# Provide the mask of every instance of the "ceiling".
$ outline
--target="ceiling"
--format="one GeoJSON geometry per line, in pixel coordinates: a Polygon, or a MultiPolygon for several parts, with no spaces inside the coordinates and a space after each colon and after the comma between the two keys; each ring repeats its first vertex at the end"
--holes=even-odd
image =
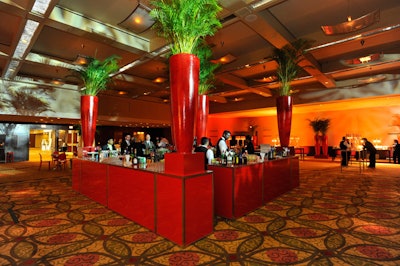
{"type": "MultiPolygon", "coordinates": [[[[227,56],[233,61],[221,66],[216,73],[215,88],[210,91],[210,112],[215,114],[228,112],[257,115],[249,110],[274,106],[274,96],[279,85],[275,79],[276,62],[272,60],[272,52],[275,47],[279,48],[296,39],[303,38],[313,40],[313,45],[302,62],[303,71],[293,83],[293,92],[299,100],[299,105],[312,106],[316,99],[312,97],[299,97],[299,95],[326,95],[324,101],[340,104],[341,99],[336,96],[339,89],[364,87],[364,95],[369,95],[367,90],[375,90],[380,82],[392,81],[398,84],[400,75],[400,2],[396,0],[333,0],[329,1],[311,0],[255,0],[219,0],[223,10],[219,15],[224,26],[215,35],[206,39],[212,48],[214,61],[227,56]],[[332,26],[346,22],[349,15],[354,21],[363,16],[375,11],[373,24],[345,34],[325,35],[320,26],[332,26]]],[[[58,0],[51,0],[48,10],[43,14],[31,12],[35,0],[0,0],[0,71],[2,79],[6,79],[34,82],[62,89],[76,89],[81,85],[77,79],[71,76],[71,67],[79,54],[103,59],[111,55],[119,55],[121,70],[110,90],[102,93],[107,95],[168,104],[169,98],[167,43],[150,29],[139,32],[132,31],[133,24],[125,21],[139,5],[151,8],[150,0],[58,0]],[[20,58],[12,62],[27,21],[38,21],[38,27],[20,58]],[[62,85],[53,84],[55,80],[62,81],[62,85]],[[154,82],[158,78],[165,78],[163,82],[154,82]]],[[[36,0],[39,5],[47,0],[36,0]]]]}

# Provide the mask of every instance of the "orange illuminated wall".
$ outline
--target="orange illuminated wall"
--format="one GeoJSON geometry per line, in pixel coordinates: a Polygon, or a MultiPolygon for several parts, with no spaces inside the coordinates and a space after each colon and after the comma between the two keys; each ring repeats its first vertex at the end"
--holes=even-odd
{"type": "MultiPolygon", "coordinates": [[[[327,118],[331,119],[331,123],[327,133],[329,146],[338,146],[341,138],[347,134],[358,134],[371,140],[380,139],[382,146],[391,146],[395,138],[400,138],[400,104],[397,106],[366,108],[347,110],[319,112],[311,112],[298,114],[294,113],[292,123],[291,136],[294,142],[294,138],[298,138],[298,146],[314,146],[314,133],[312,129],[309,125],[308,119],[312,120],[316,118],[327,118]]],[[[239,132],[249,131],[249,125],[256,125],[255,131],[257,132],[259,143],[267,143],[272,144],[272,140],[278,137],[277,120],[275,115],[262,117],[242,118],[220,117],[214,117],[211,115],[208,121],[208,135],[211,139],[214,145],[225,129],[229,129],[232,133],[239,132]]]]}

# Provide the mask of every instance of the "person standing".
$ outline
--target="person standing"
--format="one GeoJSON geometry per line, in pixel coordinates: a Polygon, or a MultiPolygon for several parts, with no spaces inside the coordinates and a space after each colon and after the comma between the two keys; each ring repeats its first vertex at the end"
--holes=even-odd
{"type": "Polygon", "coordinates": [[[377,151],[373,144],[369,141],[368,142],[367,138],[363,138],[364,143],[363,146],[366,151],[369,152],[369,168],[375,168],[376,160],[376,155],[377,151]]]}
{"type": "Polygon", "coordinates": [[[102,147],[102,150],[107,150],[111,151],[116,150],[116,148],[114,144],[114,139],[110,138],[109,140],[108,138],[107,144],[102,147]]]}
{"type": "Polygon", "coordinates": [[[155,144],[151,141],[151,137],[150,134],[146,134],[145,138],[145,142],[144,142],[146,149],[148,149],[152,151],[154,151],[156,148],[155,144]]]}
{"type": "Polygon", "coordinates": [[[222,135],[220,139],[218,141],[216,147],[216,157],[220,157],[222,155],[220,154],[225,154],[225,153],[228,149],[226,142],[230,137],[231,136],[231,132],[228,130],[224,130],[222,135]]]}
{"type": "Polygon", "coordinates": [[[345,138],[347,137],[342,137],[342,141],[340,142],[339,146],[341,150],[341,158],[342,156],[341,165],[344,166],[348,166],[349,160],[350,160],[351,150],[351,145],[348,139],[345,138]]]}
{"type": "Polygon", "coordinates": [[[393,161],[396,165],[396,160],[398,165],[399,163],[400,165],[400,145],[397,139],[394,140],[393,149],[393,161]]]}
{"type": "Polygon", "coordinates": [[[205,157],[205,170],[207,170],[207,165],[212,163],[213,158],[214,160],[214,155],[212,150],[209,147],[209,138],[205,137],[202,137],[201,140],[201,145],[197,146],[194,151],[197,152],[203,152],[205,157]]]}
{"type": "Polygon", "coordinates": [[[121,150],[120,153],[123,154],[129,154],[131,151],[131,136],[128,132],[128,134],[126,134],[124,140],[123,139],[120,146],[121,150]]]}
{"type": "Polygon", "coordinates": [[[244,150],[247,150],[248,154],[254,154],[255,152],[254,146],[252,142],[251,136],[250,135],[246,135],[246,141],[244,150]]]}

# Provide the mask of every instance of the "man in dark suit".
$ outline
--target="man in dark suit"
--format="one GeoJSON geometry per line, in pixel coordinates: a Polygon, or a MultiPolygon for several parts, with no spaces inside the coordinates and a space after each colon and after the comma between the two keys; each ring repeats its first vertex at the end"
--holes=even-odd
{"type": "Polygon", "coordinates": [[[121,148],[121,154],[130,154],[131,152],[131,147],[132,149],[131,142],[131,136],[130,134],[126,134],[123,141],[122,141],[120,146],[121,148]]]}
{"type": "Polygon", "coordinates": [[[363,146],[366,151],[369,152],[369,168],[375,168],[376,160],[376,155],[377,151],[373,144],[369,141],[368,142],[367,138],[363,138],[364,143],[363,146]]]}

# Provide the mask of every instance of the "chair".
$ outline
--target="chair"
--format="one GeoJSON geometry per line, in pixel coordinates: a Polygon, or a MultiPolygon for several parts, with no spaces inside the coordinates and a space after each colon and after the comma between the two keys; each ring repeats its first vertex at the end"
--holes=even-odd
{"type": "Polygon", "coordinates": [[[39,167],[39,171],[40,171],[43,163],[47,163],[48,165],[48,170],[50,170],[50,166],[51,162],[50,160],[43,160],[41,153],[39,153],[40,161],[39,167]]]}
{"type": "Polygon", "coordinates": [[[59,153],[60,152],[56,151],[54,153],[53,151],[52,157],[52,161],[53,165],[59,164],[57,163],[58,159],[59,153]]]}
{"type": "Polygon", "coordinates": [[[6,152],[6,162],[14,162],[14,153],[12,152],[6,152]]]}
{"type": "Polygon", "coordinates": [[[61,153],[58,155],[57,166],[56,164],[57,169],[59,169],[61,170],[62,166],[65,171],[67,160],[66,155],[65,153],[61,153]]]}

